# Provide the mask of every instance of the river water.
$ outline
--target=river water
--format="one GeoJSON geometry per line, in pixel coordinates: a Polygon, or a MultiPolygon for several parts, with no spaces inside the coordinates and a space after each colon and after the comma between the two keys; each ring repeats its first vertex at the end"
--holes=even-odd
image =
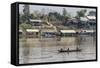
{"type": "Polygon", "coordinates": [[[85,60],[91,60],[96,59],[96,42],[95,37],[83,35],[84,36],[68,37],[62,37],[46,38],[42,38],[44,37],[38,38],[31,38],[23,39],[19,39],[19,62],[20,64],[31,63],[38,63],[51,62],[70,61],[85,60]],[[81,49],[83,51],[79,52],[69,52],[59,53],[58,50],[62,48],[64,49],[68,49],[69,47],[70,51],[72,49],[76,49],[77,47],[81,49]]]}

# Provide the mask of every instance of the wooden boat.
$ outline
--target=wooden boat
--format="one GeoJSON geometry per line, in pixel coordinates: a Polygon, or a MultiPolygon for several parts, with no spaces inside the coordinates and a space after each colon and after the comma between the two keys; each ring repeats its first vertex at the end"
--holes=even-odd
{"type": "Polygon", "coordinates": [[[62,49],[57,51],[60,52],[80,52],[81,50],[81,49],[69,50],[70,49],[66,50],[62,49]]]}

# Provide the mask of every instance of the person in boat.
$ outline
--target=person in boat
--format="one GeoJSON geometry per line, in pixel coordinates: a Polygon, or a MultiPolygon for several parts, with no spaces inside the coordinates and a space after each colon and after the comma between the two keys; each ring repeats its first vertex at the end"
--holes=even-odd
{"type": "MultiPolygon", "coordinates": [[[[60,51],[63,51],[63,48],[61,48],[60,51]]],[[[69,47],[67,50],[69,51],[69,47]]]]}
{"type": "Polygon", "coordinates": [[[78,46],[76,49],[77,50],[79,50],[78,46]]]}
{"type": "Polygon", "coordinates": [[[67,50],[69,51],[69,47],[67,50]]]}
{"type": "Polygon", "coordinates": [[[63,51],[63,48],[61,48],[60,51],[63,51]]]}

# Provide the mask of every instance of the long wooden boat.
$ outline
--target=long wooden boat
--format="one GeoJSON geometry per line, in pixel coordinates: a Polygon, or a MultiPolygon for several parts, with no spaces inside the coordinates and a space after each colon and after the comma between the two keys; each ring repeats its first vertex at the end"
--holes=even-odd
{"type": "Polygon", "coordinates": [[[69,50],[65,50],[61,49],[63,50],[58,50],[58,52],[80,52],[81,50],[81,49],[69,50]]]}

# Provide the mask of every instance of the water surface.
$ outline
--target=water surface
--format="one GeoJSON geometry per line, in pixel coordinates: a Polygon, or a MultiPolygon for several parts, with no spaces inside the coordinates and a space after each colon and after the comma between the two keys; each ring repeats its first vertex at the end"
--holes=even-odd
{"type": "Polygon", "coordinates": [[[95,38],[91,36],[87,36],[83,35],[84,36],[68,37],[64,37],[48,38],[31,38],[23,39],[19,39],[19,62],[20,64],[27,63],[36,63],[49,62],[53,62],[66,61],[70,61],[85,60],[89,60],[96,59],[96,42],[95,38]],[[80,52],[73,52],[69,53],[67,52],[63,53],[59,53],[58,50],[62,48],[65,49],[76,49],[77,47],[83,50],[80,52]]]}

